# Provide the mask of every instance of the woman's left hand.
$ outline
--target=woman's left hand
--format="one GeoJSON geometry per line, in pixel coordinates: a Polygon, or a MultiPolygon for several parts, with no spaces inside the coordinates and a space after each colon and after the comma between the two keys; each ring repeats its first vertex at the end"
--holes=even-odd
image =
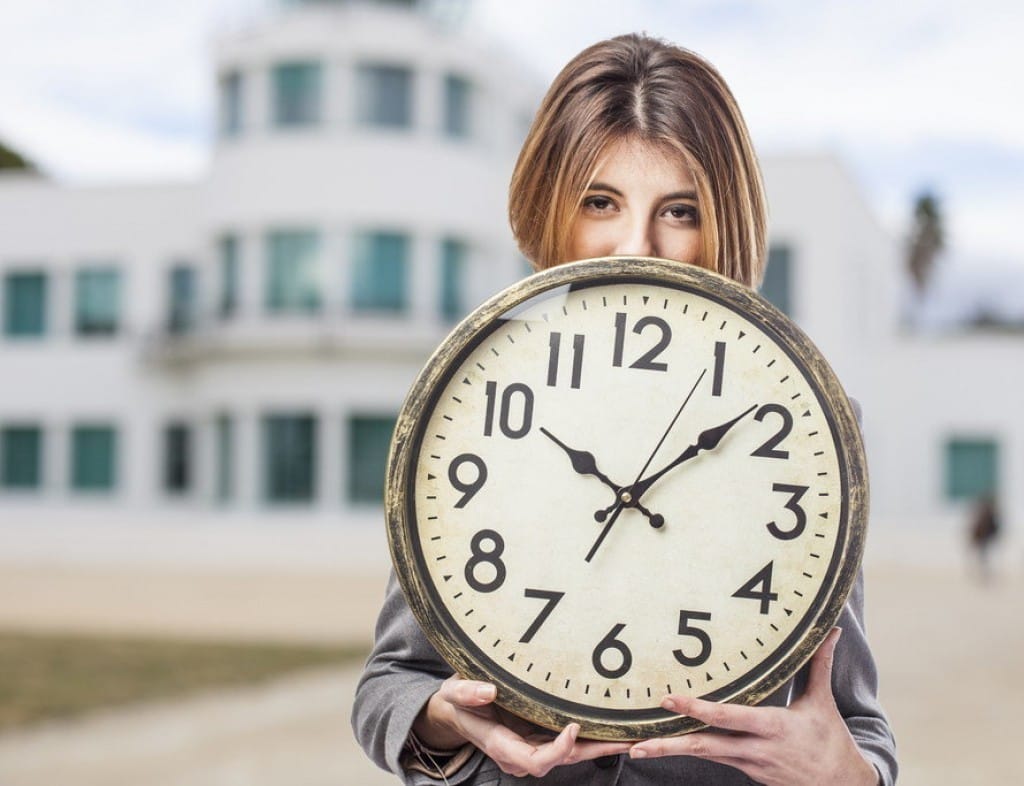
{"type": "Polygon", "coordinates": [[[831,689],[831,676],[834,650],[841,631],[835,627],[813,657],[806,692],[786,708],[756,707],[716,703],[679,695],[668,695],[661,704],[663,708],[701,720],[718,731],[704,731],[677,737],[646,740],[633,746],[629,752],[634,759],[681,755],[693,756],[735,767],[765,786],[837,785],[877,786],[877,771],[861,754],[837,708],[831,689]]]}

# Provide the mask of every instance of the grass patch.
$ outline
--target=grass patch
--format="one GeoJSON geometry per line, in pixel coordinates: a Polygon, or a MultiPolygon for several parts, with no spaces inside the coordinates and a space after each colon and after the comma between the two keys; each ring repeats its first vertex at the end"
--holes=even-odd
{"type": "Polygon", "coordinates": [[[122,704],[187,695],[210,689],[258,682],[310,667],[351,664],[364,660],[369,650],[361,646],[328,646],[283,644],[215,643],[186,640],[138,639],[114,637],[0,633],[0,732],[47,720],[77,716],[92,710],[122,704]]]}

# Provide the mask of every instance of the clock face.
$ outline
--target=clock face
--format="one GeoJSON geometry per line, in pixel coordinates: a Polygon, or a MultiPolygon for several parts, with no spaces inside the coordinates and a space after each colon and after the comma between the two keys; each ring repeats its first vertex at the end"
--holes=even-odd
{"type": "Polygon", "coordinates": [[[753,704],[788,679],[814,651],[838,616],[860,562],[866,493],[862,448],[850,406],[818,352],[788,321],[744,288],[713,274],[677,263],[622,258],[573,263],[534,277],[477,310],[444,344],[414,387],[400,421],[389,469],[389,534],[398,571],[413,610],[438,650],[464,675],[498,683],[500,704],[552,729],[580,721],[585,736],[618,739],[684,732],[700,725],[664,712],[658,704],[668,692],[753,704]]]}

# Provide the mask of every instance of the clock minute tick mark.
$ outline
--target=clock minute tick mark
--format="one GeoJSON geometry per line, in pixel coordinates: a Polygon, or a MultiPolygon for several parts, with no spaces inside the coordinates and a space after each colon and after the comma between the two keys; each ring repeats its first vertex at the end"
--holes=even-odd
{"type": "Polygon", "coordinates": [[[813,578],[813,575],[806,572],[804,572],[801,574],[805,577],[810,579],[813,578]]]}
{"type": "Polygon", "coordinates": [[[462,400],[455,396],[452,396],[452,399],[458,403],[462,404],[462,400]]]}
{"type": "Polygon", "coordinates": [[[485,371],[486,371],[486,369],[480,362],[476,362],[476,364],[475,364],[480,370],[485,371]]]}
{"type": "Polygon", "coordinates": [[[532,328],[531,328],[529,323],[525,321],[524,326],[527,332],[532,332],[532,328]]]}
{"type": "Polygon", "coordinates": [[[799,392],[798,392],[790,398],[792,399],[790,400],[794,400],[800,397],[801,393],[799,392]]]}
{"type": "Polygon", "coordinates": [[[773,359],[767,364],[767,367],[770,367],[774,365],[776,361],[777,360],[773,359]]]}
{"type": "Polygon", "coordinates": [[[702,322],[706,320],[707,317],[709,312],[707,311],[705,311],[701,319],[702,322]]]}
{"type": "Polygon", "coordinates": [[[794,594],[795,594],[799,597],[803,598],[804,596],[804,594],[798,590],[794,590],[794,594]]]}
{"type": "Polygon", "coordinates": [[[721,324],[719,329],[722,330],[723,330],[727,323],[727,321],[723,321],[721,324]]]}
{"type": "Polygon", "coordinates": [[[496,348],[492,347],[491,346],[491,351],[495,356],[499,356],[499,354],[496,348]]]}
{"type": "Polygon", "coordinates": [[[784,383],[785,382],[789,379],[789,375],[787,373],[780,381],[780,383],[784,383]]]}
{"type": "Polygon", "coordinates": [[[447,415],[443,415],[442,418],[450,422],[453,422],[453,418],[447,415]]]}
{"type": "Polygon", "coordinates": [[[778,632],[779,628],[773,623],[770,623],[770,627],[775,631],[778,632]]]}
{"type": "Polygon", "coordinates": [[[484,631],[486,629],[487,625],[485,624],[478,629],[478,633],[480,633],[484,631]]]}
{"type": "Polygon", "coordinates": [[[761,346],[759,343],[753,350],[752,353],[757,353],[761,346]]]}

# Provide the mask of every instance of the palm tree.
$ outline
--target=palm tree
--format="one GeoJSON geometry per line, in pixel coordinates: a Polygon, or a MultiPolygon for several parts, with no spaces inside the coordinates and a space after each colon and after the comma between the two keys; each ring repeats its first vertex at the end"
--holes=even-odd
{"type": "Polygon", "coordinates": [[[0,142],[0,170],[19,170],[29,172],[36,172],[37,168],[31,161],[19,153],[0,142]]]}
{"type": "Polygon", "coordinates": [[[943,219],[937,197],[928,192],[924,192],[917,197],[914,204],[914,222],[908,248],[907,267],[918,293],[923,293],[932,275],[937,256],[944,246],[944,232],[943,219]]]}

